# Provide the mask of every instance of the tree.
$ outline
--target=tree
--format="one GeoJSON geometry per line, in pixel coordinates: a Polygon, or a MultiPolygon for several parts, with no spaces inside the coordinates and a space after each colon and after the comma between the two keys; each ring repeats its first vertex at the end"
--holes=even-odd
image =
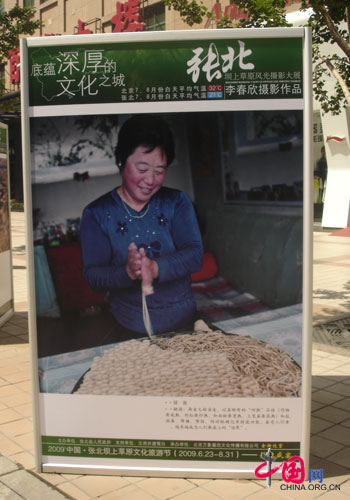
{"type": "Polygon", "coordinates": [[[9,50],[19,48],[19,39],[20,35],[33,35],[38,28],[42,26],[42,22],[39,20],[32,19],[36,9],[26,7],[22,8],[17,6],[14,7],[7,12],[0,12],[0,64],[3,64],[7,60],[8,56],[9,50]]]}
{"type": "MultiPolygon", "coordinates": [[[[339,114],[343,107],[350,106],[350,5],[348,0],[329,0],[325,1],[315,0],[309,0],[309,5],[313,10],[313,14],[310,16],[308,24],[312,28],[313,38],[313,60],[314,64],[313,79],[313,88],[315,97],[320,103],[323,111],[335,114],[339,114]],[[325,44],[336,45],[340,48],[340,55],[324,48],[325,44]],[[331,76],[335,81],[333,92],[326,86],[326,81],[331,76]]],[[[303,8],[307,8],[306,2],[303,0],[303,8]]]]}
{"type": "MultiPolygon", "coordinates": [[[[313,42],[313,61],[314,65],[313,80],[314,97],[320,102],[323,111],[338,115],[343,107],[350,106],[350,9],[349,0],[302,0],[302,10],[312,7],[312,11],[307,25],[312,28],[313,42]],[[341,55],[335,53],[331,54],[327,50],[330,45],[337,45],[340,50],[341,55]],[[326,84],[328,77],[335,78],[335,84],[332,93],[326,84]]],[[[283,27],[290,26],[286,20],[285,4],[287,0],[239,0],[239,7],[249,11],[249,17],[233,20],[227,15],[215,22],[216,28],[249,27],[283,27]]],[[[182,19],[190,26],[201,23],[207,19],[214,19],[214,14],[203,4],[202,0],[164,0],[165,5],[179,12],[182,19]]]]}

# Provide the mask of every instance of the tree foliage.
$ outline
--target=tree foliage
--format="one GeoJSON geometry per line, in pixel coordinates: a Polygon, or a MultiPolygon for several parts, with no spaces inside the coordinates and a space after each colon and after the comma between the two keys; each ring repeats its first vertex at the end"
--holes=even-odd
{"type": "Polygon", "coordinates": [[[16,5],[16,6],[6,12],[6,11],[0,13],[0,64],[6,61],[8,57],[9,50],[19,48],[19,37],[22,35],[33,35],[38,28],[43,25],[41,21],[32,19],[36,9],[30,8],[22,8],[16,5]]]}
{"type": "MultiPolygon", "coordinates": [[[[307,24],[312,28],[313,46],[313,61],[314,65],[313,82],[314,97],[320,102],[323,111],[338,115],[343,107],[350,106],[350,7],[349,0],[302,0],[302,6],[304,10],[311,7],[313,10],[307,24]],[[333,91],[326,85],[330,77],[334,79],[333,91]],[[328,44],[339,47],[337,52],[331,53],[328,44]]],[[[250,27],[283,27],[292,26],[286,22],[285,0],[239,0],[239,8],[249,10],[249,17],[245,19],[231,20],[228,16],[224,16],[219,20],[214,19],[214,14],[203,4],[202,0],[164,0],[165,5],[179,12],[182,19],[190,26],[201,23],[209,19],[213,19],[215,28],[250,27]]]]}
{"type": "Polygon", "coordinates": [[[320,102],[323,111],[335,114],[339,114],[343,107],[350,106],[350,5],[348,0],[328,0],[324,1],[316,0],[309,0],[309,2],[303,1],[303,8],[312,7],[313,13],[309,19],[308,25],[312,27],[313,41],[313,61],[314,65],[313,80],[314,97],[320,102]],[[327,84],[330,76],[333,78],[334,84],[332,92],[327,84]],[[338,47],[337,53],[334,50],[334,46],[338,47]]]}

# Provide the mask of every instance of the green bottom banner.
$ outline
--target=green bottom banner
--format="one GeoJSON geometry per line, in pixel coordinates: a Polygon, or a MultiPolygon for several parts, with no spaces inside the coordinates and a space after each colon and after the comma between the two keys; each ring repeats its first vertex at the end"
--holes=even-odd
{"type": "Polygon", "coordinates": [[[294,442],[270,443],[258,442],[187,441],[122,439],[42,436],[42,453],[46,456],[58,456],[104,458],[127,459],[191,460],[202,461],[224,461],[255,462],[261,460],[262,456],[271,447],[272,456],[277,461],[287,461],[291,456],[300,455],[300,442],[294,442]]]}

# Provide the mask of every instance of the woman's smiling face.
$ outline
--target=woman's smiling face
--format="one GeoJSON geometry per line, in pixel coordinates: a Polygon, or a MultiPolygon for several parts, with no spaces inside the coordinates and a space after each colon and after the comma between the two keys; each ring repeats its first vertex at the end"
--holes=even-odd
{"type": "Polygon", "coordinates": [[[165,179],[167,164],[167,160],[166,156],[158,146],[152,152],[147,152],[148,147],[138,146],[134,151],[127,159],[122,174],[122,188],[125,200],[131,207],[140,210],[161,187],[165,179]]]}

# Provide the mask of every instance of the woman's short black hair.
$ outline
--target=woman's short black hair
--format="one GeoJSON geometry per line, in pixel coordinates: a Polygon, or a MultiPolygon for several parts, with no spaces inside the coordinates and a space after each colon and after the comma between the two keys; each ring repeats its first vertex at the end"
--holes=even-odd
{"type": "Polygon", "coordinates": [[[167,159],[167,166],[172,163],[175,156],[175,150],[173,136],[171,131],[166,121],[153,115],[136,115],[126,121],[121,128],[118,137],[118,142],[115,151],[116,162],[121,172],[122,171],[129,156],[134,152],[137,147],[142,146],[147,148],[147,152],[151,152],[158,147],[165,155],[167,159]]]}

